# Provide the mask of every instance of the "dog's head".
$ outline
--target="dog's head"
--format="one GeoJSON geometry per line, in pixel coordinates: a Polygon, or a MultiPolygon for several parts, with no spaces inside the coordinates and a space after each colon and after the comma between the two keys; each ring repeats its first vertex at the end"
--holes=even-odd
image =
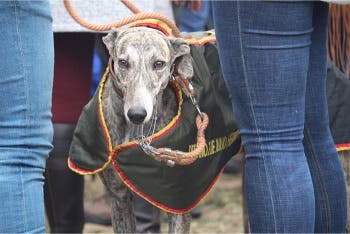
{"type": "Polygon", "coordinates": [[[124,113],[127,120],[138,125],[149,121],[152,115],[154,107],[156,104],[156,98],[162,89],[166,87],[169,81],[174,63],[178,73],[185,78],[191,78],[193,74],[192,60],[190,54],[190,48],[186,42],[180,38],[167,37],[159,31],[154,29],[142,27],[113,30],[107,35],[103,39],[113,61],[113,68],[117,79],[113,79],[113,83],[122,91],[124,102],[124,113]]]}

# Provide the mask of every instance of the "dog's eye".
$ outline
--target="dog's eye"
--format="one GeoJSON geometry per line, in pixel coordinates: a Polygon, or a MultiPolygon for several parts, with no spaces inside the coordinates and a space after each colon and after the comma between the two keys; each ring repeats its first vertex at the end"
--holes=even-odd
{"type": "Polygon", "coordinates": [[[129,68],[129,62],[127,60],[123,59],[119,59],[118,61],[118,65],[121,67],[125,68],[129,68]]]}
{"type": "Polygon", "coordinates": [[[153,68],[157,70],[158,69],[160,69],[164,66],[165,62],[163,61],[156,61],[155,63],[154,61],[153,68]]]}

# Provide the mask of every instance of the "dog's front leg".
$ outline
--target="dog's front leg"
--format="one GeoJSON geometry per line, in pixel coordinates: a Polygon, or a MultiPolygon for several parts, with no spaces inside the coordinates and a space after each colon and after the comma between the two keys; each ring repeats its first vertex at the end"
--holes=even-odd
{"type": "Polygon", "coordinates": [[[190,229],[191,217],[190,213],[182,214],[184,215],[168,213],[169,231],[169,233],[189,233],[190,229]]]}
{"type": "Polygon", "coordinates": [[[111,165],[107,167],[99,174],[111,197],[112,207],[112,223],[113,229],[115,233],[135,233],[136,230],[135,225],[135,217],[133,212],[132,201],[132,193],[125,185],[117,174],[113,166],[111,165]]]}

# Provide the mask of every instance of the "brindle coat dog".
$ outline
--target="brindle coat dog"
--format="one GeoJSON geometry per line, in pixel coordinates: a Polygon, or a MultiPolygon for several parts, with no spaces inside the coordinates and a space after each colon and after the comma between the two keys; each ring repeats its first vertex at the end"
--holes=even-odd
{"type": "MultiPolygon", "coordinates": [[[[146,129],[150,128],[152,116],[156,109],[156,131],[162,129],[174,116],[177,108],[176,95],[167,86],[171,76],[172,69],[175,65],[178,74],[185,78],[193,77],[193,71],[189,46],[183,39],[168,37],[159,31],[151,28],[139,27],[126,29],[112,30],[103,40],[108,49],[113,62],[112,66],[116,77],[110,76],[106,82],[102,97],[106,123],[109,130],[113,146],[133,140],[138,136],[141,124],[146,129]]],[[[121,233],[135,233],[135,220],[132,207],[132,193],[121,180],[112,165],[110,165],[99,174],[112,197],[112,220],[114,232],[121,233]]],[[[188,233],[191,219],[189,214],[179,215],[169,213],[169,233],[188,233]]]]}

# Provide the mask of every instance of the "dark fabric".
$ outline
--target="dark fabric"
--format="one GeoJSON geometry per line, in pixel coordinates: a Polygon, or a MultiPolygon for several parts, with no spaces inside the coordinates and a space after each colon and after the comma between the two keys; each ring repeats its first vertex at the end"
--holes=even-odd
{"type": "Polygon", "coordinates": [[[99,122],[98,111],[98,91],[96,93],[86,106],[84,107],[82,112],[79,118],[76,129],[74,133],[73,139],[69,153],[70,159],[80,168],[77,170],[82,170],[81,173],[87,172],[94,171],[102,167],[108,160],[108,154],[109,154],[106,141],[104,137],[103,129],[99,122]]]}
{"type": "Polygon", "coordinates": [[[331,131],[336,145],[341,144],[350,144],[350,80],[337,68],[333,62],[329,62],[327,72],[327,94],[328,106],[330,122],[331,131]]]}
{"type": "Polygon", "coordinates": [[[159,209],[143,199],[136,195],[133,196],[134,212],[136,220],[136,233],[160,233],[160,213],[159,209]]]}
{"type": "Polygon", "coordinates": [[[92,58],[94,42],[94,34],[90,33],[54,33],[55,56],[54,79],[52,103],[53,123],[76,123],[78,119],[82,109],[90,99],[90,89],[92,81],[92,58]]]}
{"type": "Polygon", "coordinates": [[[74,130],[75,126],[74,124],[54,124],[54,135],[53,142],[54,148],[47,161],[47,165],[45,173],[45,183],[44,187],[45,203],[46,212],[50,227],[50,233],[82,233],[84,222],[83,200],[84,182],[83,177],[69,170],[67,163],[67,157],[74,130]]]}

